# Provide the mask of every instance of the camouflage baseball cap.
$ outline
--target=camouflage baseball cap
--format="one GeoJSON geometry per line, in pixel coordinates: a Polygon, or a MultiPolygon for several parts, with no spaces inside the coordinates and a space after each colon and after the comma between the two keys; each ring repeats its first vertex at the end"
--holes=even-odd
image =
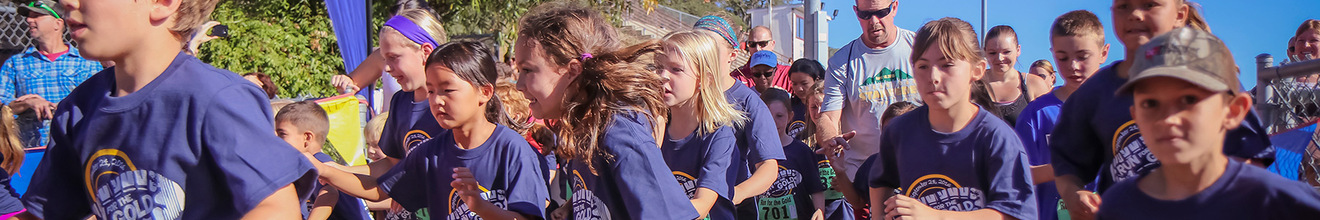
{"type": "Polygon", "coordinates": [[[1241,92],[1241,87],[1237,74],[1237,67],[1229,50],[1219,38],[1207,32],[1193,28],[1178,28],[1156,37],[1135,51],[1136,55],[1130,70],[1130,76],[1127,82],[1119,88],[1116,95],[1124,95],[1131,94],[1133,87],[1142,80],[1157,77],[1169,77],[1179,79],[1214,92],[1241,92]]]}

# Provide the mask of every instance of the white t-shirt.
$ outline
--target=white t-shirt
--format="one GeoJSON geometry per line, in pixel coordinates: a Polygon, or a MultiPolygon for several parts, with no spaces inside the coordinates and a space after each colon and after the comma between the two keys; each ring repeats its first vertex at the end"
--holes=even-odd
{"type": "Polygon", "coordinates": [[[848,176],[855,176],[858,167],[870,156],[878,152],[881,128],[880,118],[890,103],[905,101],[920,104],[920,98],[911,75],[912,66],[910,61],[914,32],[900,28],[895,43],[883,49],[873,49],[868,47],[859,39],[852,40],[829,58],[821,112],[841,110],[840,132],[856,131],[857,135],[849,141],[851,149],[845,152],[845,159],[848,176]]]}

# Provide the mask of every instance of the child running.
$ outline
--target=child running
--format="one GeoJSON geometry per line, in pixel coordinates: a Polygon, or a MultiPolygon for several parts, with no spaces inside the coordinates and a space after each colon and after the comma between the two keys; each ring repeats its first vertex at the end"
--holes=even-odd
{"type": "Polygon", "coordinates": [[[1050,165],[1051,157],[1048,138],[1054,129],[1063,103],[1090,77],[1101,67],[1107,58],[1109,45],[1105,43],[1102,23],[1092,12],[1082,10],[1068,12],[1056,18],[1051,28],[1050,40],[1054,58],[1059,65],[1059,73],[1063,79],[1063,85],[1029,103],[1018,118],[1015,129],[1023,143],[1031,166],[1033,181],[1036,186],[1039,217],[1043,220],[1057,219],[1059,195],[1055,187],[1053,166],[1050,165]]]}
{"type": "MultiPolygon", "coordinates": [[[[780,162],[778,178],[768,191],[758,197],[757,204],[760,211],[760,219],[770,220],[781,219],[807,219],[820,220],[825,219],[825,189],[822,185],[815,153],[804,142],[795,139],[784,131],[779,138],[785,143],[784,150],[788,159],[780,162]]],[[[789,93],[783,89],[775,88],[770,88],[761,94],[762,101],[766,102],[778,128],[782,131],[788,126],[793,114],[789,107],[791,100],[789,93]]]]}
{"type": "Polygon", "coordinates": [[[747,119],[727,101],[716,85],[718,59],[713,40],[705,35],[694,31],[680,31],[668,34],[661,40],[662,52],[655,55],[656,73],[665,82],[662,99],[671,110],[661,151],[665,161],[699,213],[711,219],[734,219],[734,207],[730,199],[733,193],[734,182],[730,180],[728,173],[733,162],[738,160],[733,127],[747,119]]]}
{"type": "Polygon", "coordinates": [[[183,36],[190,36],[215,8],[216,0],[199,0],[119,2],[65,0],[60,3],[69,12],[65,19],[82,55],[94,60],[113,61],[116,65],[92,76],[72,91],[58,106],[50,123],[50,144],[45,157],[37,168],[23,200],[28,211],[19,217],[26,219],[86,219],[90,214],[99,219],[301,219],[302,202],[308,194],[317,173],[307,160],[295,159],[301,154],[275,135],[270,105],[265,92],[236,73],[215,68],[183,52],[183,36]]]}
{"type": "Polygon", "coordinates": [[[970,98],[974,82],[984,76],[987,63],[983,57],[971,25],[957,18],[943,18],[928,23],[918,30],[914,39],[912,61],[917,89],[926,105],[894,119],[882,135],[879,155],[869,177],[872,216],[892,219],[899,217],[918,219],[950,218],[955,219],[1036,219],[1036,204],[1028,165],[1020,142],[1009,126],[973,103],[970,98]]]}
{"type": "Polygon", "coordinates": [[[1128,81],[1118,89],[1119,95],[1131,95],[1135,101],[1131,113],[1137,126],[1141,127],[1147,148],[1162,164],[1149,172],[1118,182],[1106,191],[1097,218],[1118,220],[1131,219],[1314,219],[1320,215],[1320,195],[1309,186],[1227,157],[1223,152],[1225,135],[1247,117],[1252,105],[1252,98],[1243,92],[1239,84],[1237,67],[1229,50],[1219,38],[1198,29],[1185,27],[1172,30],[1150,40],[1135,51],[1145,55],[1134,58],[1128,81]]]}
{"type": "MultiPolygon", "coordinates": [[[[1142,142],[1143,133],[1133,121],[1130,113],[1133,103],[1131,95],[1114,95],[1120,86],[1127,81],[1132,62],[1117,61],[1099,70],[1075,91],[1068,99],[1087,101],[1064,103],[1054,130],[1049,139],[1056,186],[1060,196],[1073,219],[1092,219],[1105,190],[1114,183],[1144,173],[1160,164],[1142,142]],[[1094,192],[1082,187],[1094,179],[1098,179],[1094,192]]],[[[1138,47],[1159,35],[1179,27],[1188,27],[1209,30],[1199,11],[1194,8],[1192,3],[1182,0],[1114,0],[1111,8],[1115,32],[1124,46],[1125,60],[1132,60],[1145,55],[1143,51],[1136,51],[1138,47]]],[[[1225,138],[1224,154],[1257,166],[1269,166],[1275,154],[1260,120],[1250,111],[1244,122],[1238,128],[1230,130],[1225,138]]]]}
{"type": "Polygon", "coordinates": [[[529,100],[533,116],[552,122],[557,135],[555,152],[562,166],[559,174],[568,184],[568,204],[557,210],[575,219],[694,219],[700,216],[665,162],[657,143],[664,124],[656,119],[669,113],[661,97],[663,81],[638,60],[640,56],[655,52],[659,47],[653,44],[619,48],[618,35],[608,22],[596,11],[573,3],[549,2],[534,8],[520,21],[514,54],[519,74],[517,87],[529,100]]]}
{"type": "MultiPolygon", "coordinates": [[[[851,177],[844,175],[838,175],[834,176],[834,182],[835,187],[843,196],[849,204],[858,204],[852,207],[852,211],[856,219],[871,219],[869,210],[870,208],[869,186],[865,181],[870,179],[870,172],[856,172],[855,176],[851,177]],[[861,179],[864,182],[858,183],[854,182],[861,179]]],[[[881,121],[881,126],[887,126],[895,118],[915,110],[918,106],[910,102],[900,101],[890,104],[882,114],[881,121]]],[[[838,154],[824,154],[825,157],[829,158],[828,162],[834,167],[842,167],[845,161],[838,159],[843,157],[842,152],[838,154]]],[[[871,170],[874,164],[878,154],[873,154],[867,158],[858,168],[867,171],[871,170]]]]}
{"type": "MultiPolygon", "coordinates": [[[[325,143],[330,127],[328,115],[321,106],[313,101],[300,101],[282,107],[275,116],[275,131],[276,135],[291,145],[297,150],[306,154],[311,154],[316,158],[318,163],[334,162],[330,155],[322,153],[322,148],[325,143]]],[[[332,187],[326,187],[322,184],[317,184],[310,190],[313,194],[307,201],[309,208],[303,210],[304,218],[310,220],[341,219],[365,219],[369,217],[365,212],[362,202],[352,196],[341,196],[338,191],[332,187]]]]}
{"type": "Polygon", "coordinates": [[[432,114],[447,131],[422,144],[379,178],[345,172],[327,166],[317,165],[323,172],[320,179],[348,194],[374,201],[391,198],[406,209],[423,216],[450,219],[539,219],[544,217],[544,206],[548,196],[539,156],[518,133],[505,126],[510,120],[502,109],[500,100],[493,87],[497,77],[494,57],[481,42],[454,42],[442,45],[428,58],[426,68],[426,91],[432,114]]]}

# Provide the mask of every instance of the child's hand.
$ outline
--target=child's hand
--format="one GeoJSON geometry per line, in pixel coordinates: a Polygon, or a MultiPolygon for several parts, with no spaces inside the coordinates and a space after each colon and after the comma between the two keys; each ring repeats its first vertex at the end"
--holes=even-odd
{"type": "Polygon", "coordinates": [[[1091,220],[1095,219],[1095,215],[1098,211],[1101,201],[1101,199],[1099,195],[1089,191],[1083,190],[1079,190],[1069,199],[1067,195],[1063,198],[1065,208],[1067,209],[1071,219],[1078,220],[1091,220]]]}
{"type": "Polygon", "coordinates": [[[570,203],[564,205],[557,209],[552,211],[550,214],[551,220],[566,220],[570,218],[570,213],[573,209],[572,208],[572,204],[570,203]]]}
{"type": "Polygon", "coordinates": [[[464,167],[458,167],[453,169],[453,174],[452,176],[454,180],[451,183],[451,187],[455,189],[462,200],[470,206],[478,201],[484,201],[481,197],[481,192],[479,184],[469,169],[464,167]]]}
{"type": "Polygon", "coordinates": [[[331,83],[333,87],[337,88],[337,91],[343,92],[340,94],[355,93],[361,89],[356,86],[354,80],[347,75],[337,74],[331,78],[331,83]]]}
{"type": "Polygon", "coordinates": [[[885,202],[885,219],[938,219],[939,215],[938,211],[928,206],[913,198],[902,195],[894,195],[885,202]]]}

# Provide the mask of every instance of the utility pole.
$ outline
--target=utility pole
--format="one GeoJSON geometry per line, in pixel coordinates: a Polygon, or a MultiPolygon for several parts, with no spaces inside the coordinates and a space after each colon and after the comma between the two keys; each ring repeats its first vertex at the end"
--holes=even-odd
{"type": "Polygon", "coordinates": [[[987,23],[987,7],[988,3],[986,2],[989,0],[981,0],[981,17],[980,34],[983,35],[985,34],[987,23]]]}
{"type": "Polygon", "coordinates": [[[804,0],[804,34],[804,57],[816,60],[822,63],[827,62],[828,55],[828,47],[827,43],[828,35],[828,27],[826,21],[830,20],[821,10],[822,4],[820,0],[804,0]]]}

